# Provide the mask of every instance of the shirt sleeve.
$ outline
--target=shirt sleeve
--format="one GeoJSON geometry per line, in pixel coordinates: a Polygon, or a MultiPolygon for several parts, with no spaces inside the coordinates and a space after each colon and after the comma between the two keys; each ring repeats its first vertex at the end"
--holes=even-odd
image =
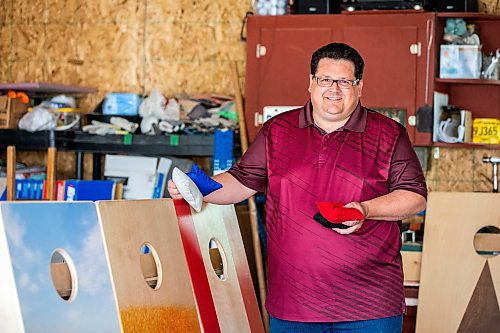
{"type": "Polygon", "coordinates": [[[389,174],[389,191],[391,192],[398,189],[407,190],[421,195],[427,199],[427,187],[421,165],[408,137],[406,130],[402,130],[399,135],[394,153],[392,159],[389,174]]]}
{"type": "Polygon", "coordinates": [[[266,150],[266,145],[264,132],[262,129],[257,135],[254,141],[242,157],[240,161],[234,164],[228,171],[232,176],[245,186],[259,192],[265,192],[267,185],[267,173],[266,150]]]}

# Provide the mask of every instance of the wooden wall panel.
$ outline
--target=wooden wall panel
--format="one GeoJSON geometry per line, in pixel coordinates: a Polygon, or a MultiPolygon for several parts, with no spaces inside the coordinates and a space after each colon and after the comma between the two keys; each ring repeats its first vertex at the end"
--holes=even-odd
{"type": "MultiPolygon", "coordinates": [[[[231,77],[231,61],[237,59],[244,69],[245,54],[244,45],[239,38],[242,21],[246,12],[251,9],[251,0],[235,2],[227,0],[219,2],[208,0],[187,1],[133,0],[80,1],[34,0],[27,2],[2,1],[0,9],[0,36],[5,36],[0,50],[1,68],[7,66],[9,70],[0,70],[0,82],[42,81],[93,86],[99,90],[96,95],[102,98],[108,91],[120,91],[147,94],[155,87],[168,96],[181,92],[192,94],[206,93],[233,94],[233,88],[226,78],[231,77]]],[[[87,110],[92,108],[91,103],[83,103],[87,110]]]]}
{"type": "Polygon", "coordinates": [[[477,148],[473,149],[459,148],[439,148],[439,157],[435,159],[433,150],[437,148],[431,148],[431,156],[429,160],[430,168],[426,172],[426,178],[428,185],[430,191],[453,192],[491,192],[493,187],[492,164],[482,162],[483,156],[500,156],[500,149],[481,149],[477,148]]]}

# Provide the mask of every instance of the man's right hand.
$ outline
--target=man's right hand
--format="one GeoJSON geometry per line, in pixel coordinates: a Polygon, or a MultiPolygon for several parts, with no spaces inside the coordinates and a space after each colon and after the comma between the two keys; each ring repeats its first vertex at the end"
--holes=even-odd
{"type": "Polygon", "coordinates": [[[168,182],[167,189],[172,199],[181,199],[183,198],[174,182],[170,179],[168,182]]]}

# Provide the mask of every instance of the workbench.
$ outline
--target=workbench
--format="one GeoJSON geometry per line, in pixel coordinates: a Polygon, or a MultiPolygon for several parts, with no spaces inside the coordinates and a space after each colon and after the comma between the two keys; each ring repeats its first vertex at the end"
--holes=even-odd
{"type": "MultiPolygon", "coordinates": [[[[83,153],[93,153],[93,179],[101,179],[101,160],[102,154],[118,154],[152,156],[197,157],[212,157],[214,150],[214,135],[210,134],[180,135],[154,135],[156,136],[138,134],[130,135],[113,135],[101,136],[78,131],[42,131],[31,133],[23,130],[9,129],[1,129],[0,134],[0,149],[5,149],[9,146],[15,146],[17,150],[34,151],[45,150],[50,147],[54,147],[62,151],[74,151],[76,155],[76,179],[83,179],[83,153]]],[[[239,140],[234,141],[234,156],[241,156],[239,140]]]]}

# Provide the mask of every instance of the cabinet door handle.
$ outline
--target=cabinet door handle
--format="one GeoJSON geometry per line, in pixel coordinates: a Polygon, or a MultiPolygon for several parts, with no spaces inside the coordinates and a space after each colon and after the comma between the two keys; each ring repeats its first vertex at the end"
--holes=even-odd
{"type": "Polygon", "coordinates": [[[258,127],[264,123],[263,116],[263,115],[257,112],[255,112],[254,115],[254,126],[257,127],[258,127]]]}
{"type": "Polygon", "coordinates": [[[421,55],[421,44],[422,43],[418,42],[414,44],[411,44],[410,47],[410,54],[416,55],[419,56],[421,55]]]}
{"type": "Polygon", "coordinates": [[[256,58],[258,58],[262,57],[266,54],[267,50],[265,46],[258,43],[256,46],[256,58]]]}
{"type": "Polygon", "coordinates": [[[408,125],[411,126],[415,126],[416,124],[416,116],[412,115],[413,116],[409,116],[408,119],[408,125]]]}

